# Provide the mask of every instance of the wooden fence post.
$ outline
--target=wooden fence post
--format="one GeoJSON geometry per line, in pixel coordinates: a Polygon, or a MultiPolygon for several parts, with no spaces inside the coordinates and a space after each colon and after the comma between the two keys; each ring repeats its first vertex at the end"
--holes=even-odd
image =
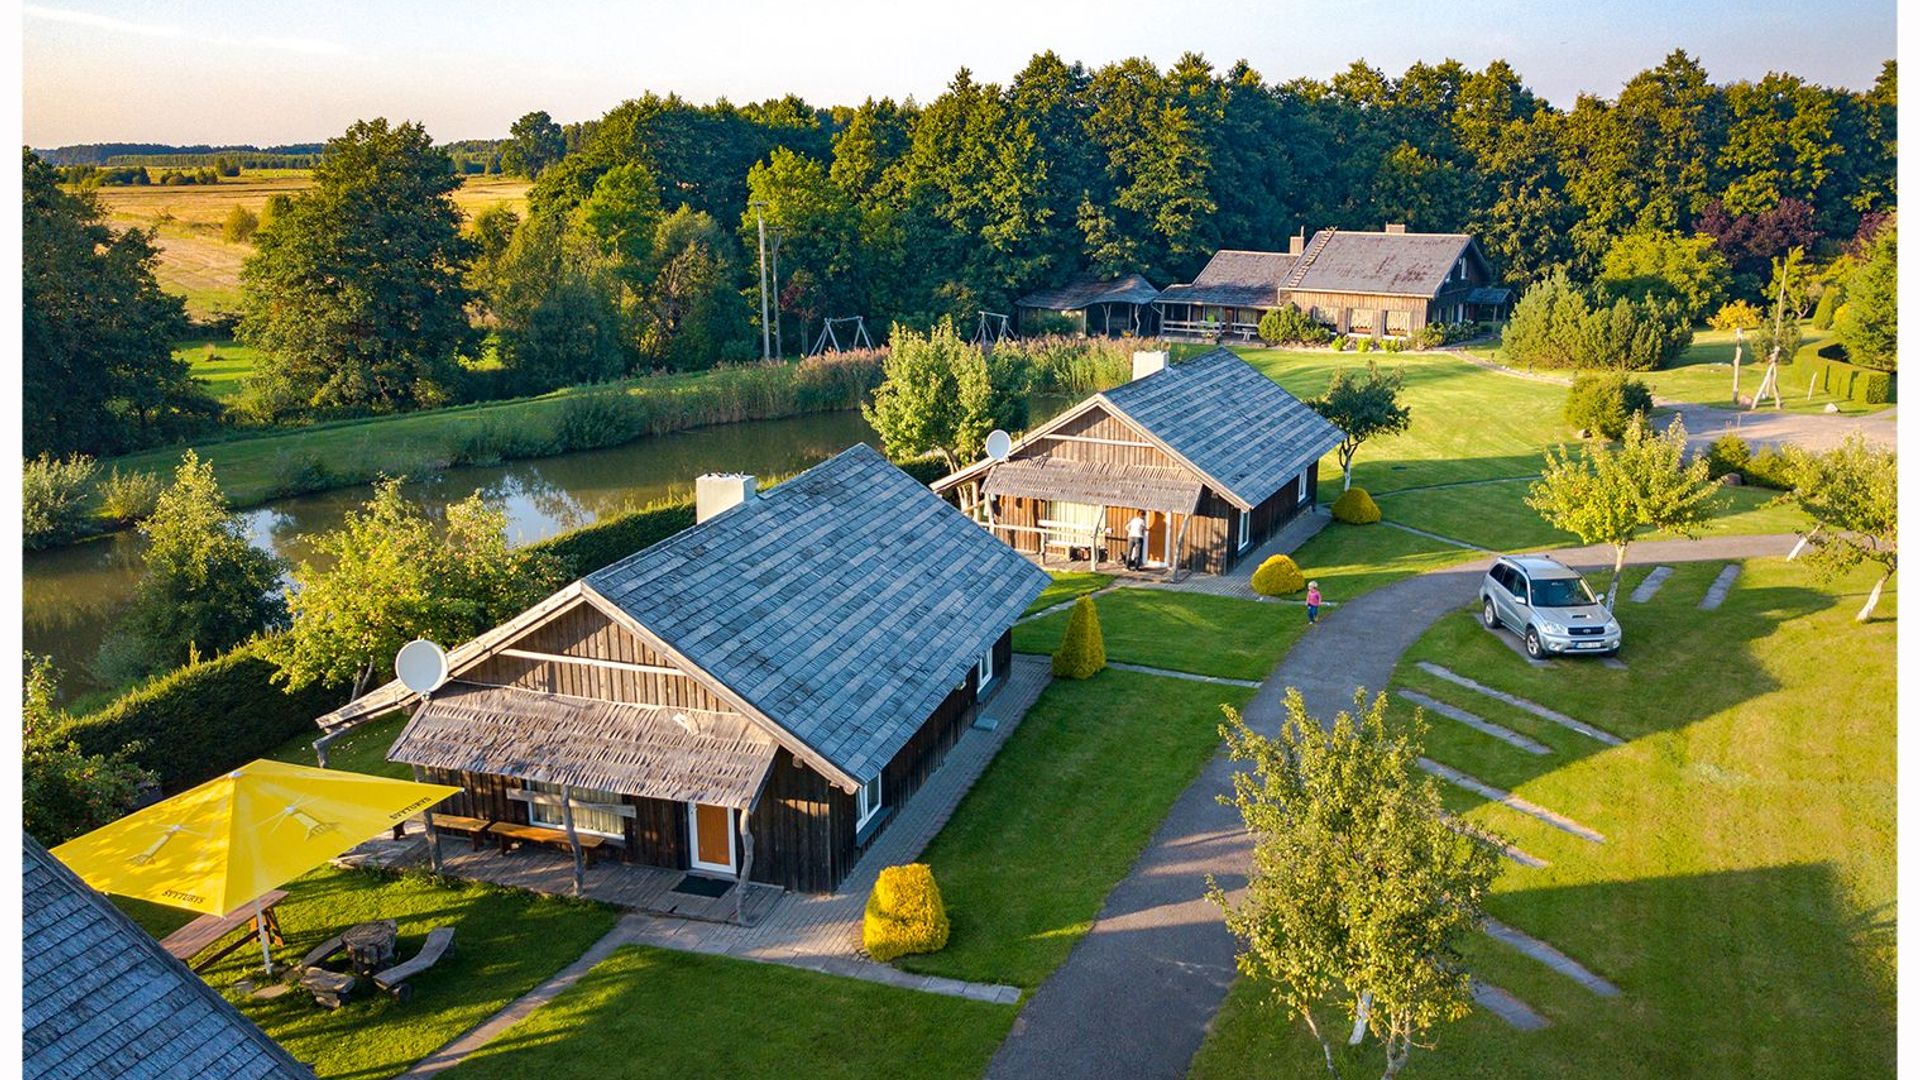
{"type": "Polygon", "coordinates": [[[582,895],[584,887],[584,855],[578,839],[575,827],[570,786],[562,785],[562,798],[563,824],[574,861],[573,894],[576,898],[582,895]]]}

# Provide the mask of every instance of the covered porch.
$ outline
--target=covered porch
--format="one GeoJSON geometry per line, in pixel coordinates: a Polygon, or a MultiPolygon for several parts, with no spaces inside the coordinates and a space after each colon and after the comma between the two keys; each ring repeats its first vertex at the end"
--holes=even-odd
{"type": "Polygon", "coordinates": [[[1202,495],[1203,483],[1184,470],[1170,466],[1086,461],[1044,456],[998,463],[973,485],[971,501],[963,506],[985,530],[1045,567],[1055,566],[1174,581],[1186,573],[1187,533],[1202,495]],[[1138,567],[1128,567],[1129,525],[1137,516],[1145,522],[1144,558],[1138,567]]]}
{"type": "MultiPolygon", "coordinates": [[[[759,925],[789,895],[778,886],[716,878],[659,867],[608,860],[586,867],[579,896],[631,910],[708,922],[759,925]]],[[[555,896],[574,896],[574,861],[566,852],[542,849],[525,849],[505,855],[486,845],[476,849],[464,838],[443,834],[439,840],[444,873],[555,896]]]]}

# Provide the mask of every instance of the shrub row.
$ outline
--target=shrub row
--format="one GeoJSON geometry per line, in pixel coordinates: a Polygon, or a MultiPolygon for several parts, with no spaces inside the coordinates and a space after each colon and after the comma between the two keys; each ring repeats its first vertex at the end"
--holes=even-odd
{"type": "Polygon", "coordinates": [[[1789,457],[1775,447],[1767,446],[1755,455],[1747,442],[1739,436],[1729,434],[1716,439],[1707,450],[1708,473],[1715,479],[1731,474],[1739,475],[1745,484],[1784,491],[1793,488],[1789,457]]]}
{"type": "Polygon", "coordinates": [[[1885,404],[1895,400],[1895,377],[1893,372],[1870,369],[1848,363],[1828,354],[1837,347],[1829,346],[1810,356],[1803,352],[1801,358],[1809,362],[1813,386],[1819,392],[1865,404],[1885,404]]]}

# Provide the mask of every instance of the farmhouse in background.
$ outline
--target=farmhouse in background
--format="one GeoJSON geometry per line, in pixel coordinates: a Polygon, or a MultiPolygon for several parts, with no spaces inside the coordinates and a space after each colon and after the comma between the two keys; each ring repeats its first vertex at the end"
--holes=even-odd
{"type": "Polygon", "coordinates": [[[1318,231],[1311,239],[1292,237],[1288,253],[1219,250],[1192,283],[1169,285],[1155,303],[1166,336],[1254,340],[1260,318],[1267,312],[1290,304],[1339,333],[1378,337],[1407,337],[1431,323],[1448,323],[1501,317],[1512,300],[1511,291],[1493,283],[1490,265],[1476,240],[1464,233],[1408,233],[1402,225],[1389,225],[1381,232],[1318,231]]]}
{"type": "Polygon", "coordinates": [[[1127,524],[1138,514],[1147,524],[1145,569],[1172,577],[1183,571],[1221,573],[1317,500],[1317,461],[1342,441],[1339,429],[1227,349],[1221,348],[1170,366],[1163,352],[1136,354],[1133,381],[1091,397],[1022,437],[1004,461],[984,460],[943,478],[932,486],[995,536],[1030,557],[1114,571],[1126,557],[1127,524]]]}
{"type": "Polygon", "coordinates": [[[1161,293],[1141,274],[1129,274],[1122,277],[1102,280],[1090,275],[1081,275],[1058,287],[1037,290],[1019,298],[1016,302],[1020,333],[1034,333],[1040,330],[1041,317],[1048,315],[1077,320],[1081,334],[1089,336],[1152,336],[1158,333],[1159,318],[1154,303],[1161,293]]]}
{"type": "MultiPolygon", "coordinates": [[[[387,755],[426,778],[463,787],[435,816],[487,839],[575,846],[568,832],[625,863],[694,873],[719,883],[745,881],[814,893],[834,891],[864,849],[937,768],[1011,665],[1010,627],[1049,579],[867,446],[857,445],[761,494],[750,476],[704,476],[697,485],[697,525],[572,583],[516,618],[449,652],[449,680],[421,703],[387,755]]],[[[330,731],[418,699],[396,681],[319,720],[330,731]]],[[[449,860],[490,869],[551,857],[523,853],[449,860]]],[[[684,894],[690,882],[664,872],[653,875],[684,894]]]]}
{"type": "Polygon", "coordinates": [[[114,905],[23,832],[22,941],[23,1075],[29,1078],[233,1078],[237,1080],[312,1080],[313,1070],[292,1057],[114,905]]]}

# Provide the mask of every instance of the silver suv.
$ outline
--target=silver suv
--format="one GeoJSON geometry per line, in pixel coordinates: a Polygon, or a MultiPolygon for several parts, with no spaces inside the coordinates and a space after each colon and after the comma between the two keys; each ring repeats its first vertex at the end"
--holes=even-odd
{"type": "Polygon", "coordinates": [[[1488,629],[1508,628],[1521,636],[1528,656],[1538,660],[1552,654],[1587,653],[1608,656],[1618,653],[1621,643],[1621,626],[1595,597],[1579,574],[1548,556],[1527,555],[1498,557],[1480,586],[1481,618],[1488,629]]]}

